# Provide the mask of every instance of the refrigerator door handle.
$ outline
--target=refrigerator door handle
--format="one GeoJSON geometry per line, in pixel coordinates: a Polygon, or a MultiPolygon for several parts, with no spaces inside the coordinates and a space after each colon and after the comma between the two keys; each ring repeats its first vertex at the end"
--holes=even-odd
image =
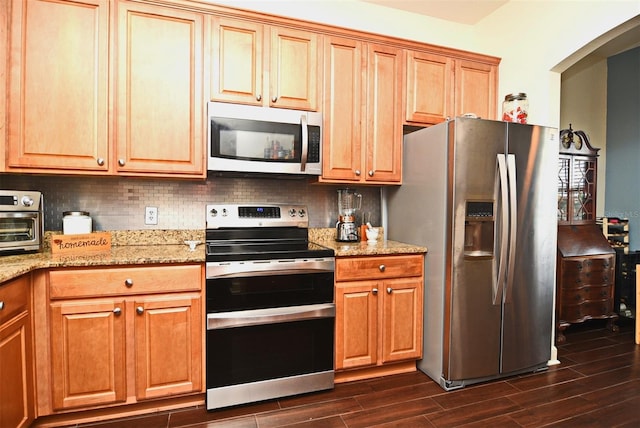
{"type": "Polygon", "coordinates": [[[500,234],[498,253],[497,262],[497,276],[494,276],[493,297],[493,305],[502,305],[504,286],[507,274],[506,267],[508,244],[508,237],[509,197],[507,185],[508,184],[506,158],[504,154],[497,154],[497,167],[494,192],[495,192],[495,198],[499,205],[498,218],[496,223],[500,234]]]}
{"type": "Polygon", "coordinates": [[[504,302],[506,303],[511,302],[511,296],[513,287],[513,283],[515,263],[515,255],[517,231],[517,214],[518,210],[517,203],[517,192],[515,155],[509,154],[507,157],[507,171],[509,186],[509,208],[510,212],[509,219],[509,247],[508,256],[507,279],[505,290],[505,295],[504,302]]]}
{"type": "Polygon", "coordinates": [[[509,182],[509,252],[507,268],[507,283],[505,290],[504,302],[507,303],[511,302],[511,292],[513,288],[514,267],[516,262],[516,233],[518,229],[518,199],[516,191],[517,187],[516,178],[516,155],[507,155],[507,175],[509,182]]]}

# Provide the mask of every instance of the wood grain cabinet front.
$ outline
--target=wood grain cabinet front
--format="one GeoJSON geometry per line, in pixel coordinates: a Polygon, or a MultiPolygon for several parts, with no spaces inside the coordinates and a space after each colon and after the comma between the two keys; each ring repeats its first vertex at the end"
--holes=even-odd
{"type": "Polygon", "coordinates": [[[173,265],[165,266],[71,269],[52,270],[49,274],[49,320],[50,365],[48,376],[51,380],[50,410],[54,412],[95,408],[99,406],[139,402],[143,400],[199,392],[203,391],[203,331],[204,325],[201,293],[203,277],[202,265],[173,265]]]}
{"type": "Polygon", "coordinates": [[[402,85],[403,79],[402,48],[372,43],[364,43],[355,39],[326,36],[324,40],[324,70],[325,82],[324,105],[324,120],[323,171],[320,181],[326,182],[364,184],[400,184],[402,177],[401,165],[402,157],[402,85]]]}
{"type": "Polygon", "coordinates": [[[337,258],[336,263],[336,357],[337,381],[355,379],[410,369],[415,369],[415,360],[422,357],[423,266],[423,255],[404,255],[397,256],[353,257],[337,258]],[[408,362],[410,365],[393,365],[399,362],[408,362]],[[355,371],[351,369],[366,369],[361,371],[355,371]]]}
{"type": "Polygon", "coordinates": [[[29,172],[171,176],[204,178],[205,147],[203,138],[204,92],[203,88],[204,36],[204,15],[191,11],[131,1],[87,0],[34,0],[12,2],[10,28],[7,159],[6,168],[9,172],[29,172]]]}
{"type": "Polygon", "coordinates": [[[317,111],[322,78],[320,35],[312,32],[289,28],[266,25],[261,23],[218,16],[212,16],[211,95],[212,100],[272,107],[317,111]]]}
{"type": "Polygon", "coordinates": [[[0,284],[0,428],[29,427],[35,418],[35,407],[32,323],[31,304],[31,286],[30,275],[25,275],[17,279],[0,284]]]}

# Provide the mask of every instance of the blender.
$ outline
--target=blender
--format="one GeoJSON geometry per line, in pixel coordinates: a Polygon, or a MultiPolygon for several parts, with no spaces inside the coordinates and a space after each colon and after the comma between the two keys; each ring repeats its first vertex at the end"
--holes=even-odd
{"type": "Polygon", "coordinates": [[[338,193],[338,205],[339,219],[336,225],[336,240],[340,242],[355,242],[359,241],[359,236],[358,229],[355,223],[355,212],[361,208],[362,195],[351,189],[341,189],[337,191],[338,193]]]}

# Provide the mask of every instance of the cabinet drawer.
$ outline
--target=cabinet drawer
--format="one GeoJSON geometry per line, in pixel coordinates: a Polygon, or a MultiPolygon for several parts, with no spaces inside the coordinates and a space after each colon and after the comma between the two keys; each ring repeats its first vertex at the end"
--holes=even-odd
{"type": "Polygon", "coordinates": [[[345,281],[371,279],[395,278],[421,276],[424,268],[423,259],[424,255],[400,255],[398,256],[354,257],[339,258],[336,260],[335,275],[336,281],[345,281]]]}
{"type": "Polygon", "coordinates": [[[20,278],[12,280],[0,285],[0,325],[17,315],[23,312],[29,308],[29,300],[30,284],[29,280],[30,276],[25,276],[20,278]]]}
{"type": "Polygon", "coordinates": [[[583,287],[565,291],[562,296],[562,303],[568,305],[576,305],[588,302],[606,301],[612,298],[612,287],[609,285],[604,285],[602,286],[597,286],[583,287]]]}
{"type": "Polygon", "coordinates": [[[111,268],[79,269],[70,269],[54,270],[49,273],[50,299],[62,298],[91,297],[174,292],[179,291],[199,291],[202,287],[202,265],[155,265],[154,266],[111,268]]]}
{"type": "Polygon", "coordinates": [[[587,319],[598,318],[608,318],[612,312],[612,302],[610,301],[587,302],[579,305],[564,305],[559,318],[569,323],[581,322],[587,319]]]}

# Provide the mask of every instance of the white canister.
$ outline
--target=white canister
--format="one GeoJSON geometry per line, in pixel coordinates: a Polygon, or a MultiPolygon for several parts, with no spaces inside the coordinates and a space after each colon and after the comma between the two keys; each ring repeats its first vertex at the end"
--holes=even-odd
{"type": "Polygon", "coordinates": [[[92,220],[88,212],[84,211],[67,211],[63,213],[63,234],[67,235],[80,234],[87,234],[92,232],[92,220]]]}

